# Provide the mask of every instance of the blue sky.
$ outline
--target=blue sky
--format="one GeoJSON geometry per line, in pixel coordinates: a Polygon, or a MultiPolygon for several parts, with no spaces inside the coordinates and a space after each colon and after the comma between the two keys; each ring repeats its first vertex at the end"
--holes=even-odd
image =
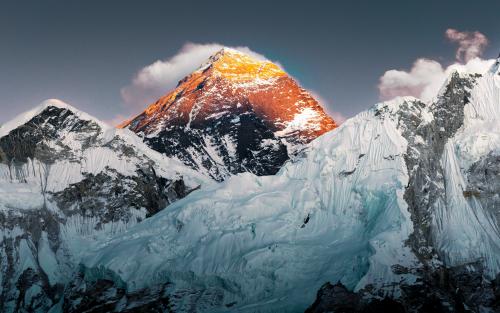
{"type": "MultiPolygon", "coordinates": [[[[379,81],[386,71],[393,69],[410,71],[414,62],[420,58],[432,59],[446,69],[450,64],[467,60],[456,60],[455,55],[460,42],[451,40],[444,33],[451,28],[464,32],[478,31],[486,37],[489,43],[480,48],[479,56],[485,59],[495,58],[500,50],[500,38],[499,1],[341,1],[248,1],[244,2],[230,1],[71,1],[1,1],[0,2],[0,123],[5,121],[48,98],[58,98],[104,120],[119,119],[146,107],[148,103],[127,103],[120,90],[130,85],[138,71],[158,60],[170,60],[188,42],[200,44],[214,43],[230,46],[244,46],[272,60],[276,60],[306,88],[311,90],[322,99],[330,112],[338,112],[348,117],[369,107],[380,100],[379,81]]],[[[166,84],[164,93],[171,87],[166,84]]]]}

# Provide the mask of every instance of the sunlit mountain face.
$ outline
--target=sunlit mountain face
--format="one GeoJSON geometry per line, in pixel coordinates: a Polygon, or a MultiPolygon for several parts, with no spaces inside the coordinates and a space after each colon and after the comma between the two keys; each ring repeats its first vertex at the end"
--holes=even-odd
{"type": "Polygon", "coordinates": [[[275,174],[287,160],[293,157],[308,143],[324,133],[337,127],[335,121],[326,114],[316,99],[278,66],[270,61],[257,59],[236,50],[224,48],[212,56],[197,70],[180,81],[175,89],[148,107],[143,113],[121,125],[137,133],[152,148],[169,156],[176,157],[192,168],[199,170],[217,180],[222,180],[233,174],[244,172],[251,172],[257,175],[268,175],[275,174]]]}

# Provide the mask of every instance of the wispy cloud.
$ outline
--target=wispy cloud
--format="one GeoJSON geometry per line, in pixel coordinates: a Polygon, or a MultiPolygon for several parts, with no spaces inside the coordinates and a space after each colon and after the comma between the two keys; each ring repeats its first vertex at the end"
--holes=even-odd
{"type": "Polygon", "coordinates": [[[121,114],[119,114],[113,117],[113,118],[102,121],[109,125],[115,127],[119,126],[121,124],[128,119],[128,117],[121,114]]]}
{"type": "Polygon", "coordinates": [[[343,123],[347,118],[341,112],[332,110],[331,108],[335,106],[320,95],[320,94],[313,90],[309,90],[309,92],[319,103],[323,108],[327,114],[331,116],[335,122],[339,125],[343,123]]]}
{"type": "Polygon", "coordinates": [[[463,32],[450,28],[445,31],[446,37],[452,42],[457,43],[459,46],[456,52],[456,60],[460,62],[467,62],[482,55],[484,50],[488,44],[488,40],[486,36],[478,31],[470,32],[465,31],[463,32]]]}
{"type": "Polygon", "coordinates": [[[398,96],[413,96],[421,99],[425,101],[430,101],[438,92],[449,75],[454,71],[465,72],[483,73],[487,71],[495,61],[493,59],[487,60],[481,58],[482,53],[488,43],[488,39],[480,32],[461,32],[450,28],[445,33],[446,38],[458,44],[456,55],[457,62],[445,67],[439,61],[422,58],[416,60],[413,64],[410,70],[398,70],[394,69],[386,71],[380,78],[378,87],[381,100],[388,100],[398,96]]]}

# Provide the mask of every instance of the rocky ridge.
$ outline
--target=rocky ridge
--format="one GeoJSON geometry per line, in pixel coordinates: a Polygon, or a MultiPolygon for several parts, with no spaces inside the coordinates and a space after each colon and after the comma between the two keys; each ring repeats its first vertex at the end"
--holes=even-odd
{"type": "Polygon", "coordinates": [[[118,233],[163,209],[169,204],[185,196],[205,182],[209,183],[208,179],[149,149],[131,132],[124,130],[116,130],[58,100],[48,100],[33,110],[0,127],[0,312],[46,312],[61,299],[64,286],[77,268],[79,255],[90,245],[107,236],[118,233]]]}

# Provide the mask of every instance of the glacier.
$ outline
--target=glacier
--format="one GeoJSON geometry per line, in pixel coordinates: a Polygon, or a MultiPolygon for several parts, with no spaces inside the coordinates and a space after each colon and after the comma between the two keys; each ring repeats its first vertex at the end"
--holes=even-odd
{"type": "Polygon", "coordinates": [[[415,98],[405,97],[378,104],[310,143],[303,158],[290,161],[274,176],[258,177],[249,173],[240,174],[222,183],[199,190],[116,237],[99,243],[81,259],[93,279],[110,272],[116,274],[112,278],[132,292],[155,285],[167,283],[171,310],[176,311],[300,312],[314,300],[315,293],[325,281],[339,282],[356,291],[375,288],[379,293],[396,298],[402,293],[398,286],[416,284],[423,270],[460,265],[483,266],[485,278],[494,278],[499,271],[500,249],[499,222],[494,218],[498,207],[483,207],[477,197],[467,197],[466,188],[471,166],[486,156],[500,154],[500,91],[498,68],[482,75],[455,72],[434,103],[424,103],[415,98]],[[421,162],[408,169],[411,156],[418,161],[427,153],[436,153],[436,181],[428,186],[424,176],[419,197],[426,198],[426,188],[431,188],[436,196],[410,210],[405,199],[411,176],[430,170],[421,162]],[[416,209],[430,215],[429,225],[414,225],[416,209]],[[422,238],[412,237],[416,232],[415,226],[422,228],[422,238]],[[396,271],[395,266],[408,270],[396,271]]]}
{"type": "MultiPolygon", "coordinates": [[[[83,260],[87,267],[104,267],[120,275],[130,288],[143,288],[154,282],[174,282],[177,289],[190,288],[199,284],[222,293],[225,303],[236,303],[239,310],[253,311],[265,307],[275,310],[303,309],[312,302],[316,290],[326,281],[341,281],[352,288],[361,288],[368,284],[384,287],[403,279],[414,280],[413,275],[396,275],[391,270],[392,264],[401,264],[408,267],[418,266],[417,260],[403,241],[413,229],[403,197],[403,190],[408,180],[402,156],[406,149],[406,140],[400,135],[395,120],[375,117],[376,110],[371,110],[351,119],[335,130],[321,137],[309,146],[306,158],[288,164],[275,176],[258,177],[248,173],[238,175],[221,184],[195,192],[113,240],[104,243],[83,260]]],[[[383,103],[378,106],[392,106],[406,99],[398,99],[391,103],[383,103]]]]}

